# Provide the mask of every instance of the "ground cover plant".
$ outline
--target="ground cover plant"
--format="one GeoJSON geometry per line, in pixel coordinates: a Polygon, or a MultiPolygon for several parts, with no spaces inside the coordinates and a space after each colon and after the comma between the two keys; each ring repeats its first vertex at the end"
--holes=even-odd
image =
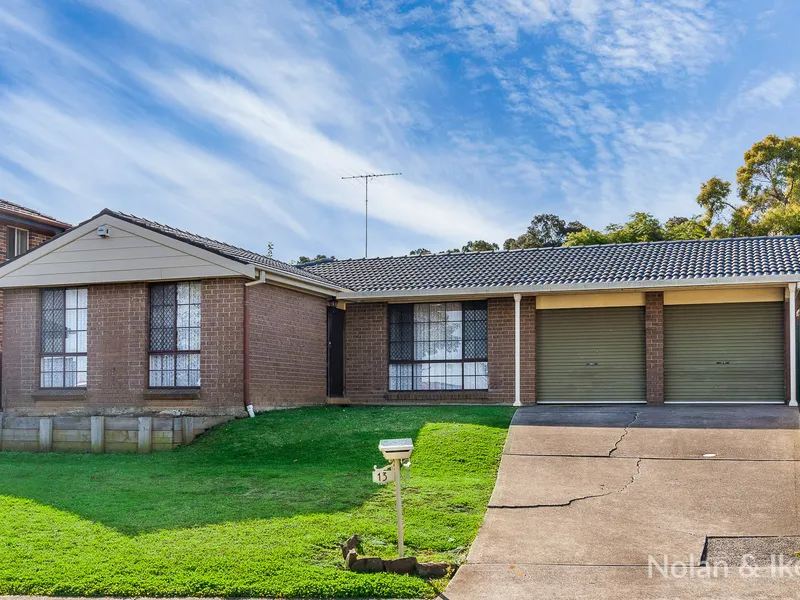
{"type": "Polygon", "coordinates": [[[382,437],[413,437],[416,443],[410,473],[403,478],[407,552],[428,560],[462,560],[479,527],[492,490],[512,409],[501,407],[326,407],[278,411],[220,426],[187,447],[146,456],[0,453],[0,594],[150,596],[432,597],[447,583],[391,574],[361,574],[344,571],[338,545],[355,532],[363,538],[360,554],[396,556],[396,531],[392,488],[372,484],[371,467],[386,464],[376,447],[382,437]]]}

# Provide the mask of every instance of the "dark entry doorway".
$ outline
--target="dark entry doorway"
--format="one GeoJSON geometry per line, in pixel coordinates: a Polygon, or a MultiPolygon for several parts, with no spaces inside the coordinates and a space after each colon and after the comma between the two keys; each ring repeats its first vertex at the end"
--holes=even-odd
{"type": "Polygon", "coordinates": [[[327,393],[328,397],[343,397],[344,393],[344,329],[345,311],[329,306],[328,311],[327,344],[328,368],[327,393]]]}

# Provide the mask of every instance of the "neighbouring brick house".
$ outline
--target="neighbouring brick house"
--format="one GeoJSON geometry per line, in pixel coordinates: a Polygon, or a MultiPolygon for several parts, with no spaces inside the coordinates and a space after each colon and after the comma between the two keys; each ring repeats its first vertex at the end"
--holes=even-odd
{"type": "Polygon", "coordinates": [[[787,403],[796,404],[796,283],[800,278],[800,236],[665,242],[315,262],[299,267],[129,215],[107,210],[0,268],[0,289],[5,290],[6,349],[3,359],[3,409],[7,415],[243,416],[250,410],[336,403],[787,403]]]}
{"type": "MultiPolygon", "coordinates": [[[[0,199],[0,260],[5,261],[20,255],[68,229],[70,225],[34,210],[0,199]]],[[[3,331],[2,308],[3,299],[2,292],[0,292],[0,352],[2,352],[2,337],[3,331]]]]}

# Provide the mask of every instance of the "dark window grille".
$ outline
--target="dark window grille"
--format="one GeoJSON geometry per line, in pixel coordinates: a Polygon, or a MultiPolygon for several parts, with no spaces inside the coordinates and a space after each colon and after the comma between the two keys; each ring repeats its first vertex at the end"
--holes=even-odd
{"type": "Polygon", "coordinates": [[[488,310],[486,301],[389,305],[389,391],[488,389],[488,310]]]}
{"type": "Polygon", "coordinates": [[[200,387],[200,381],[201,286],[200,282],[180,282],[172,283],[154,284],[150,286],[150,334],[149,383],[150,387],[200,387]]]}
{"type": "Polygon", "coordinates": [[[40,355],[40,388],[64,388],[85,387],[87,383],[87,338],[88,288],[61,289],[44,289],[40,291],[41,313],[40,355]]]}

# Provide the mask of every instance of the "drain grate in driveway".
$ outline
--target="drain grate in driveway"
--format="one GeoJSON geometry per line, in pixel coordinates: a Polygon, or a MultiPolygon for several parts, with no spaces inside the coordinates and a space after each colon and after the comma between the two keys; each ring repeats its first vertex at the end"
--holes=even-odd
{"type": "Polygon", "coordinates": [[[717,565],[726,564],[730,566],[737,566],[745,564],[751,566],[763,566],[768,567],[780,564],[785,565],[800,565],[800,561],[794,553],[800,552],[800,536],[778,536],[774,537],[708,537],[703,555],[703,563],[710,565],[717,565]]]}

